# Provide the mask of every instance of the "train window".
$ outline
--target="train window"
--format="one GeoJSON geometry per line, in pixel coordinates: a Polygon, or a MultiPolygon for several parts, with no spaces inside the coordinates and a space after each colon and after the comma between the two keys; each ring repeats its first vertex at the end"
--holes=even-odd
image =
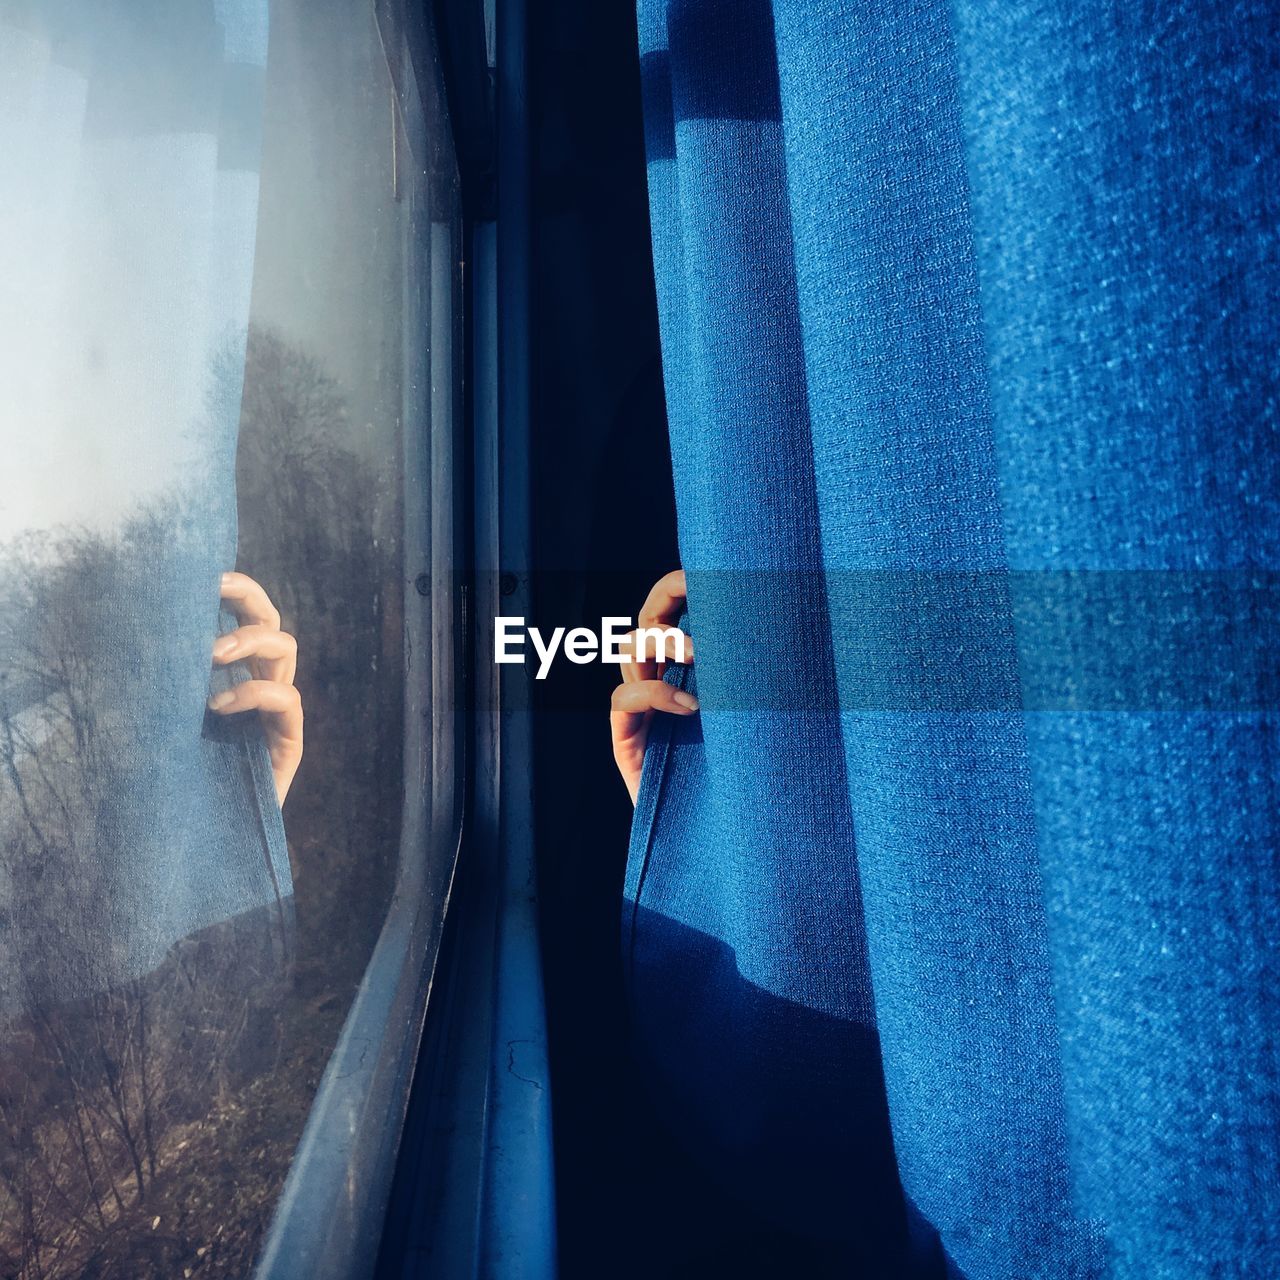
{"type": "Polygon", "coordinates": [[[314,1100],[394,901],[405,893],[441,913],[460,824],[461,757],[455,686],[460,651],[461,227],[457,174],[434,61],[389,1],[197,0],[0,6],[0,367],[7,460],[0,506],[0,1275],[30,1280],[249,1276],[260,1254],[314,1100]],[[306,730],[301,765],[292,777],[297,721],[294,687],[306,730]]]}

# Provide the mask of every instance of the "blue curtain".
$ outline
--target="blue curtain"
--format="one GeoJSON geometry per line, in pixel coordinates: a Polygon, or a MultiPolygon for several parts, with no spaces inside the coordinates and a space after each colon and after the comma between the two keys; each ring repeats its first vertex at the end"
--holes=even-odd
{"type": "Polygon", "coordinates": [[[654,247],[681,547],[698,662],[668,675],[698,690],[701,716],[660,722],[647,755],[627,874],[624,941],[637,1043],[673,1124],[744,1200],[795,1231],[842,1242],[870,1275],[951,1275],[976,1280],[1267,1278],[1280,1269],[1280,868],[1276,781],[1280,452],[1277,448],[1277,19],[1266,0],[1149,6],[960,0],[640,0],[639,17],[654,247]]]}
{"type": "MultiPolygon", "coordinates": [[[[219,574],[234,567],[236,550],[235,458],[255,243],[267,23],[266,0],[0,0],[0,380],[4,445],[0,487],[0,1017],[19,1015],[114,988],[153,971],[178,940],[257,910],[277,952],[286,944],[291,886],[281,819],[262,736],[251,716],[239,725],[207,716],[213,640],[235,621],[219,610],[219,574]]],[[[242,935],[227,954],[250,951],[242,935]]]]}

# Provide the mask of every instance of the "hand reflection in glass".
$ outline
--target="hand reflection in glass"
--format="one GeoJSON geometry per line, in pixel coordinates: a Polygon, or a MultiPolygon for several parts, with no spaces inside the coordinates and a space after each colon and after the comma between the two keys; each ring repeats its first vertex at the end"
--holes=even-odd
{"type": "Polygon", "coordinates": [[[208,708],[219,716],[257,710],[263,724],[279,801],[282,806],[303,756],[303,710],[300,695],[293,683],[297,665],[297,641],[281,629],[281,616],[262,587],[244,573],[230,572],[221,575],[221,597],[242,625],[214,642],[213,663],[219,666],[245,660],[252,677],[212,697],[208,708]]]}

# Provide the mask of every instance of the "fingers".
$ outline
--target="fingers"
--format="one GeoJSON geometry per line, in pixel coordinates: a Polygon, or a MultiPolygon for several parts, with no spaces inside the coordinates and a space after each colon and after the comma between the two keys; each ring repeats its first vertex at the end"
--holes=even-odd
{"type": "Polygon", "coordinates": [[[618,686],[613,693],[611,707],[611,718],[636,716],[651,710],[659,710],[682,715],[692,714],[700,708],[695,696],[662,681],[653,680],[618,686]]]}
{"type": "Polygon", "coordinates": [[[245,712],[257,712],[262,720],[279,799],[282,804],[302,757],[303,747],[303,710],[300,694],[294,686],[276,681],[255,679],[242,682],[210,698],[208,703],[209,711],[221,716],[229,716],[245,712]]]}
{"type": "Polygon", "coordinates": [[[667,626],[675,624],[678,620],[687,596],[686,574],[680,569],[667,574],[653,586],[641,610],[638,621],[639,627],[667,626]]]}
{"type": "Polygon", "coordinates": [[[634,805],[638,795],[640,777],[649,727],[653,714],[658,711],[687,716],[696,713],[699,705],[695,696],[659,680],[645,680],[619,685],[612,694],[610,720],[615,760],[634,805]]]}
{"type": "Polygon", "coordinates": [[[221,598],[225,600],[241,622],[247,624],[260,624],[275,630],[280,630],[282,616],[272,603],[266,592],[256,581],[244,574],[236,572],[223,573],[221,580],[221,598]]]}
{"type": "Polygon", "coordinates": [[[291,684],[295,678],[297,663],[297,643],[292,635],[256,622],[219,637],[213,646],[213,658],[216,665],[226,665],[236,661],[252,659],[255,670],[263,679],[291,684]]]}
{"type": "Polygon", "coordinates": [[[650,591],[640,611],[637,630],[628,637],[632,659],[623,663],[622,679],[628,683],[637,683],[661,678],[667,661],[692,661],[692,641],[685,635],[683,654],[677,649],[680,634],[675,626],[683,609],[687,594],[686,576],[682,570],[676,570],[662,577],[650,591]],[[638,630],[671,629],[658,643],[652,635],[644,637],[643,653],[637,651],[638,630]]]}
{"type": "Polygon", "coordinates": [[[300,694],[293,684],[297,663],[296,639],[281,630],[281,616],[262,587],[248,575],[230,571],[221,577],[221,596],[243,625],[214,642],[213,655],[215,664],[224,666],[235,661],[247,661],[254,677],[210,698],[208,705],[212,713],[227,716],[255,710],[260,715],[270,757],[279,801],[282,805],[303,756],[303,712],[300,694]]]}
{"type": "Polygon", "coordinates": [[[678,628],[656,624],[651,627],[630,632],[620,647],[625,656],[622,665],[622,680],[629,683],[660,678],[667,662],[693,663],[694,659],[692,638],[678,628]]]}
{"type": "Polygon", "coordinates": [[[278,717],[300,731],[302,722],[301,697],[295,686],[268,680],[247,680],[213,696],[208,704],[210,710],[222,715],[229,715],[255,710],[266,716],[278,717]]]}

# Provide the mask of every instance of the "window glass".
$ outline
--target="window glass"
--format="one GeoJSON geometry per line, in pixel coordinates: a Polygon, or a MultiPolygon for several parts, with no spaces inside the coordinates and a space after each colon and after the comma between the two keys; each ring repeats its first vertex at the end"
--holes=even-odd
{"type": "Polygon", "coordinates": [[[0,481],[0,1277],[142,1279],[250,1275],[324,1069],[397,887],[443,899],[459,821],[460,496],[461,247],[457,179],[434,63],[380,7],[342,0],[124,0],[0,3],[0,374],[7,467],[0,481]],[[215,666],[214,641],[246,624],[243,599],[220,600],[222,572],[234,569],[262,587],[297,646],[296,684],[305,714],[305,754],[280,816],[269,750],[276,741],[256,709],[225,718],[206,706],[221,693],[288,680],[273,653],[215,666]],[[403,848],[409,805],[425,838],[403,848]]]}

